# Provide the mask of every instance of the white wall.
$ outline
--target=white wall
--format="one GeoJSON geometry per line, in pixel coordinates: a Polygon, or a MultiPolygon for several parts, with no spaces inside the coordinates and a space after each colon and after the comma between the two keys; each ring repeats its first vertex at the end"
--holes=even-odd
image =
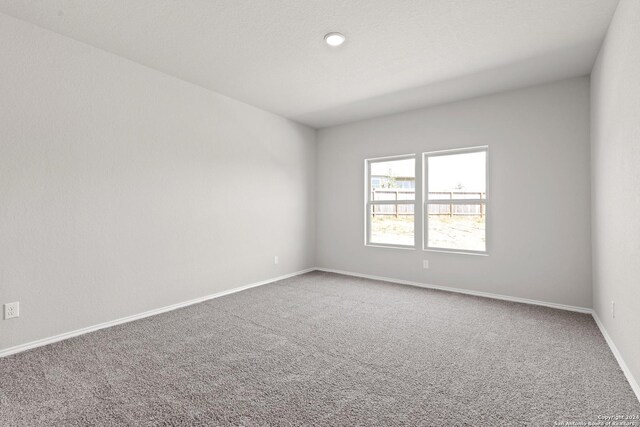
{"type": "MultiPolygon", "coordinates": [[[[589,145],[589,80],[583,77],[559,82],[321,130],[318,135],[318,209],[317,264],[321,267],[381,276],[583,307],[591,307],[589,145]],[[481,145],[489,145],[491,204],[488,208],[490,256],[465,255],[363,246],[364,208],[364,159],[368,158],[481,145]],[[430,269],[422,270],[422,259],[430,259],[430,269]]],[[[421,237],[421,222],[416,222],[416,234],[421,237]]]]}
{"type": "Polygon", "coordinates": [[[311,129],[94,48],[0,14],[0,303],[21,301],[21,318],[0,322],[0,349],[172,304],[314,266],[315,258],[315,131],[311,129]],[[278,266],[272,262],[276,253],[281,260],[278,266]]]}
{"type": "Polygon", "coordinates": [[[593,293],[594,308],[636,380],[640,381],[640,193],[638,187],[640,180],[640,2],[636,0],[621,0],[592,73],[591,85],[592,95],[592,122],[591,139],[592,149],[593,293]],[[611,317],[610,302],[615,301],[615,319],[611,317]]]}

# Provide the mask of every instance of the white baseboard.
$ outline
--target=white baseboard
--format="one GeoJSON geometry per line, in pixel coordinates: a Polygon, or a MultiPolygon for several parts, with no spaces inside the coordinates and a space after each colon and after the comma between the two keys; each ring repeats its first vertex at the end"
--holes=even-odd
{"type": "Polygon", "coordinates": [[[68,332],[8,348],[0,350],[0,358],[31,349],[60,341],[91,332],[117,325],[122,324],[177,309],[227,295],[274,282],[310,272],[315,270],[315,268],[311,268],[280,276],[227,290],[213,294],[175,304],[133,315],[68,332]]]}
{"type": "Polygon", "coordinates": [[[352,272],[325,268],[316,268],[316,270],[351,276],[358,277],[401,284],[424,288],[464,294],[489,298],[509,301],[553,308],[570,311],[591,314],[593,309],[541,301],[517,297],[470,290],[428,284],[373,275],[352,272]]]}
{"type": "Polygon", "coordinates": [[[606,330],[603,324],[594,310],[592,314],[595,321],[616,359],[636,396],[636,397],[640,402],[640,386],[629,369],[616,346],[606,330]]]}
{"type": "Polygon", "coordinates": [[[618,350],[597,315],[592,309],[496,294],[428,284],[379,276],[325,268],[310,268],[262,281],[238,287],[217,293],[133,315],[111,321],[46,338],[1,350],[0,351],[0,358],[91,332],[155,315],[220,297],[270,283],[307,273],[315,270],[320,271],[389,282],[425,288],[465,294],[489,298],[536,305],[577,312],[591,314],[620,366],[637,398],[640,402],[640,386],[627,366],[618,350]]]}

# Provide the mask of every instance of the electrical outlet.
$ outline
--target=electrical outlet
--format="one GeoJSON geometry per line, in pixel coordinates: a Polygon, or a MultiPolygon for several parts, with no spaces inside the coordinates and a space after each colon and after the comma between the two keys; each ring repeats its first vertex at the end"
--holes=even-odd
{"type": "Polygon", "coordinates": [[[423,260],[423,268],[425,269],[429,269],[429,260],[423,260]]]}
{"type": "Polygon", "coordinates": [[[10,303],[4,304],[4,318],[5,320],[17,317],[19,317],[19,302],[12,302],[14,303],[10,303]]]}
{"type": "Polygon", "coordinates": [[[279,262],[279,259],[277,255],[275,256],[274,257],[274,263],[276,266],[279,262]]]}
{"type": "Polygon", "coordinates": [[[615,302],[613,301],[611,301],[611,312],[612,318],[616,319],[615,318],[615,302]]]}

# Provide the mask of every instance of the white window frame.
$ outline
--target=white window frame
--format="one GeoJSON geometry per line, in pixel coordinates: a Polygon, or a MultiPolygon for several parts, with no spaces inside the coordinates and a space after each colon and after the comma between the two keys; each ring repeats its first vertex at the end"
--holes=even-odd
{"type": "Polygon", "coordinates": [[[479,146],[475,147],[443,150],[422,153],[422,186],[423,190],[422,198],[423,200],[422,207],[423,251],[443,252],[467,254],[484,255],[489,255],[489,218],[488,214],[489,200],[489,146],[479,146]],[[433,157],[460,154],[476,153],[474,152],[484,152],[486,164],[485,171],[485,199],[428,199],[428,158],[433,157]],[[428,210],[429,204],[440,204],[461,205],[466,204],[473,205],[484,204],[485,228],[485,251],[432,247],[428,246],[428,210]]]}
{"type": "Polygon", "coordinates": [[[417,173],[418,167],[418,161],[417,154],[406,154],[404,155],[398,155],[366,159],[364,160],[365,178],[365,187],[364,208],[365,218],[364,241],[365,246],[397,248],[402,249],[416,249],[416,219],[419,215],[417,207],[418,195],[414,193],[414,200],[375,201],[371,200],[371,164],[374,163],[398,160],[413,159],[416,170],[413,175],[417,181],[419,177],[417,173]],[[383,243],[371,242],[371,207],[374,205],[398,205],[401,204],[414,205],[414,241],[412,245],[403,245],[383,243]]]}

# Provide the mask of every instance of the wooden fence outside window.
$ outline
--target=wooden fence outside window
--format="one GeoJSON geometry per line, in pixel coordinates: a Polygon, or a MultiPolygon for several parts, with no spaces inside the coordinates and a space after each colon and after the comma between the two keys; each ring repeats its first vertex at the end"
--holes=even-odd
{"type": "MultiPolygon", "coordinates": [[[[381,204],[373,205],[373,216],[380,215],[392,215],[396,217],[404,215],[414,215],[414,205],[408,204],[393,204],[392,201],[403,200],[415,200],[415,189],[389,188],[377,188],[372,190],[371,201],[387,201],[391,203],[382,205],[381,204]]],[[[428,204],[428,215],[446,215],[451,217],[460,215],[477,216],[485,216],[485,204],[459,204],[442,202],[438,204],[428,204]]],[[[461,199],[477,199],[486,200],[486,192],[473,192],[455,191],[453,192],[429,192],[429,198],[450,200],[461,199]]]]}

